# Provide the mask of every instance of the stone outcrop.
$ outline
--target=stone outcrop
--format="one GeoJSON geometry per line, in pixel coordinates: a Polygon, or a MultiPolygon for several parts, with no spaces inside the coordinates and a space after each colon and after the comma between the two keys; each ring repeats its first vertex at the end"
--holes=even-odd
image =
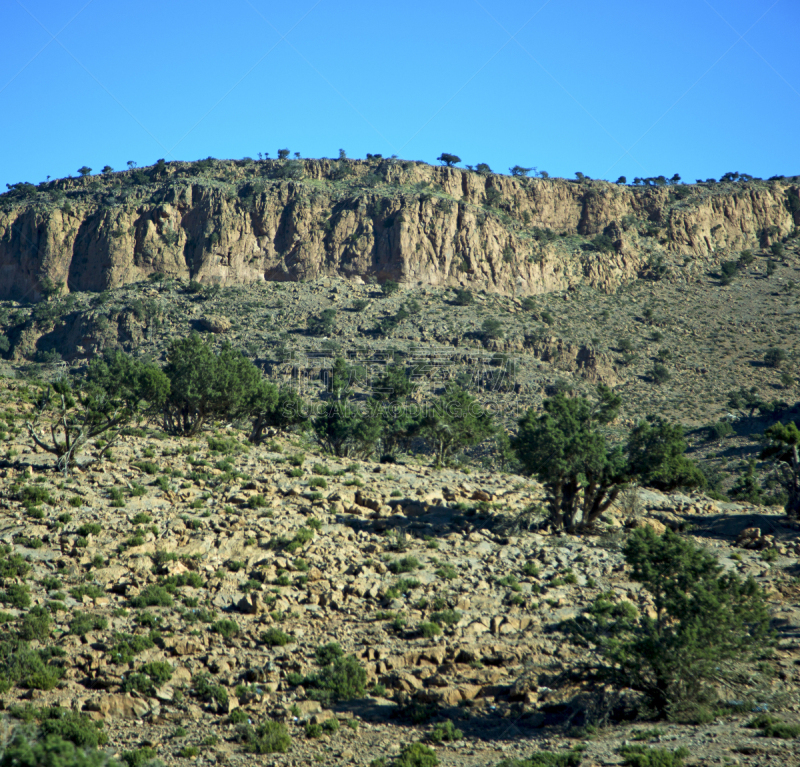
{"type": "Polygon", "coordinates": [[[798,184],[782,181],[672,187],[629,187],[604,182],[512,177],[399,161],[365,162],[306,161],[216,162],[198,172],[198,164],[173,163],[157,169],[51,182],[22,197],[9,193],[0,199],[0,298],[38,298],[46,277],[72,291],[107,289],[160,273],[212,284],[245,283],[266,280],[299,280],[334,274],[349,278],[393,279],[413,285],[462,286],[523,295],[568,288],[583,282],[606,291],[637,275],[656,254],[719,259],[727,252],[773,241],[799,225],[798,184]],[[613,242],[613,252],[587,249],[587,239],[603,233],[613,242]]]}

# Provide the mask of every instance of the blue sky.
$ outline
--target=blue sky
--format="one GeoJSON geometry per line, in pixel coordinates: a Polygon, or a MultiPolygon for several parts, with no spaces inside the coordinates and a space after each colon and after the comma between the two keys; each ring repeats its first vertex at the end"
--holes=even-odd
{"type": "Polygon", "coordinates": [[[577,170],[597,179],[680,173],[686,182],[734,171],[761,176],[800,174],[800,58],[797,54],[800,6],[795,0],[676,0],[667,4],[635,0],[494,0],[368,2],[232,0],[217,2],[174,0],[5,0],[0,27],[0,185],[75,174],[80,166],[125,168],[129,159],[143,166],[165,159],[238,158],[287,147],[305,157],[335,157],[343,147],[351,158],[373,153],[431,162],[443,151],[459,155],[465,163],[487,162],[497,172],[518,164],[572,178],[577,170]]]}

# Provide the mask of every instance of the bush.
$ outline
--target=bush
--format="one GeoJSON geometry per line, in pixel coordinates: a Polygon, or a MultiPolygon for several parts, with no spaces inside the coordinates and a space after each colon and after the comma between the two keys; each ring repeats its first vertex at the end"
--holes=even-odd
{"type": "Polygon", "coordinates": [[[308,318],[307,324],[310,334],[317,336],[328,336],[332,335],[335,329],[336,309],[326,309],[318,316],[308,318]]]}
{"type": "Polygon", "coordinates": [[[413,556],[407,556],[392,562],[388,565],[388,570],[394,574],[399,574],[413,571],[421,567],[421,564],[417,558],[413,556]]]}
{"type": "Polygon", "coordinates": [[[454,304],[461,306],[465,306],[469,305],[473,303],[473,296],[470,290],[464,289],[455,289],[455,296],[453,300],[454,304]]]}
{"type": "Polygon", "coordinates": [[[399,285],[396,281],[392,280],[387,280],[381,285],[382,292],[384,296],[390,296],[399,290],[399,285]]]}
{"type": "Polygon", "coordinates": [[[20,609],[27,609],[31,603],[31,599],[29,589],[25,583],[19,584],[12,583],[8,585],[4,591],[0,591],[0,601],[13,607],[20,609]]]}
{"type": "Polygon", "coordinates": [[[680,748],[674,751],[663,749],[652,748],[640,745],[623,745],[620,749],[620,753],[624,758],[623,764],[627,767],[683,767],[685,758],[691,753],[685,748],[680,748]]]}
{"type": "Polygon", "coordinates": [[[228,704],[228,697],[227,690],[220,685],[215,685],[208,674],[202,673],[192,677],[192,686],[194,695],[205,702],[214,704],[218,711],[226,711],[228,704]]]}
{"type": "Polygon", "coordinates": [[[427,746],[421,743],[414,743],[408,745],[403,748],[394,763],[394,767],[435,767],[440,763],[434,750],[427,746]]]}
{"type": "Polygon", "coordinates": [[[437,464],[441,465],[453,452],[475,446],[496,432],[491,413],[480,405],[473,397],[458,386],[449,385],[444,395],[438,397],[421,421],[420,434],[432,445],[437,464]]]}
{"type": "Polygon", "coordinates": [[[503,335],[502,324],[497,318],[487,318],[482,324],[482,332],[485,340],[490,340],[502,338],[503,335]]]}
{"type": "Polygon", "coordinates": [[[729,285],[737,275],[739,270],[739,265],[737,261],[726,261],[721,263],[720,268],[720,280],[722,285],[729,285]]]}
{"type": "Polygon", "coordinates": [[[78,636],[84,636],[92,631],[103,631],[108,628],[108,620],[100,616],[81,612],[77,612],[73,614],[72,619],[69,623],[69,633],[78,636]]]}
{"type": "Polygon", "coordinates": [[[255,730],[247,726],[242,732],[242,737],[247,751],[258,754],[287,753],[292,743],[286,724],[274,721],[265,721],[255,730]]]}
{"type": "Polygon", "coordinates": [[[272,627],[261,634],[261,641],[269,647],[284,646],[292,641],[290,637],[282,631],[276,627],[272,627]]]}
{"type": "Polygon", "coordinates": [[[736,432],[730,422],[726,421],[718,421],[710,424],[706,427],[707,431],[706,437],[707,441],[715,441],[731,435],[736,432]]]}
{"type": "Polygon", "coordinates": [[[787,354],[783,349],[775,347],[770,347],[764,354],[763,360],[765,365],[774,368],[779,368],[787,358],[787,354]]]}
{"type": "Polygon", "coordinates": [[[35,640],[43,642],[48,638],[52,622],[47,608],[37,605],[30,609],[23,618],[19,630],[19,634],[20,638],[26,641],[31,641],[35,640]]]}
{"type": "Polygon", "coordinates": [[[705,477],[695,463],[684,455],[688,446],[683,436],[683,426],[668,423],[665,418],[652,416],[641,422],[631,431],[627,447],[630,471],[638,476],[643,484],[667,491],[682,487],[687,488],[704,487],[706,483],[705,477]]]}
{"type": "Polygon", "coordinates": [[[229,639],[238,634],[239,630],[238,624],[234,621],[229,619],[223,619],[216,622],[211,627],[225,639],[229,639]]]}
{"type": "Polygon", "coordinates": [[[441,627],[436,622],[424,622],[419,625],[420,635],[428,639],[432,638],[442,633],[441,627]]]}
{"type": "Polygon", "coordinates": [[[141,608],[155,606],[171,607],[173,604],[173,599],[165,587],[152,584],[144,589],[140,595],[133,597],[130,601],[131,606],[135,608],[141,608]]]}
{"type": "Polygon", "coordinates": [[[118,767],[118,763],[109,755],[102,751],[92,749],[86,750],[56,735],[47,736],[43,738],[33,738],[21,731],[17,731],[6,744],[0,757],[0,767],[73,767],[118,767]]]}
{"type": "Polygon", "coordinates": [[[561,754],[557,754],[550,752],[538,752],[526,759],[517,759],[503,760],[496,765],[496,767],[579,767],[582,761],[580,753],[574,752],[561,754]]]}
{"type": "Polygon", "coordinates": [[[56,736],[83,748],[95,748],[108,742],[108,737],[103,730],[103,723],[92,720],[88,715],[58,707],[47,708],[37,711],[37,718],[41,719],[40,732],[46,736],[56,736]]]}
{"type": "Polygon", "coordinates": [[[120,633],[115,633],[112,637],[111,643],[105,647],[105,652],[108,654],[110,662],[114,664],[127,665],[131,663],[136,655],[146,650],[150,649],[155,645],[153,640],[150,636],[142,635],[135,635],[120,633]]]}
{"type": "Polygon", "coordinates": [[[792,739],[800,737],[800,725],[786,723],[778,718],[767,714],[760,714],[750,721],[746,726],[752,729],[759,729],[764,737],[768,737],[786,739],[792,739]]]}
{"type": "Polygon", "coordinates": [[[667,367],[660,363],[656,363],[649,372],[649,376],[654,383],[660,385],[670,380],[671,376],[667,367]]]}
{"type": "Polygon", "coordinates": [[[359,663],[355,656],[351,655],[337,658],[331,663],[325,666],[319,674],[308,680],[310,686],[309,695],[312,699],[344,701],[360,698],[365,695],[366,671],[359,663]]]}
{"type": "Polygon", "coordinates": [[[463,736],[463,732],[459,729],[455,728],[451,720],[447,720],[443,724],[439,724],[435,726],[431,734],[431,740],[436,743],[449,742],[460,740],[463,736]]]}
{"type": "Polygon", "coordinates": [[[24,579],[30,571],[30,565],[25,562],[21,555],[12,552],[12,547],[8,545],[0,545],[0,581],[5,581],[7,578],[12,580],[17,578],[24,579]]]}
{"type": "Polygon", "coordinates": [[[770,642],[769,618],[763,593],[752,578],[742,582],[735,573],[725,573],[712,554],[669,530],[659,537],[649,527],[633,530],[624,549],[625,560],[632,567],[631,578],[652,595],[657,612],[656,618],[638,614],[631,602],[614,602],[607,594],[601,595],[583,616],[570,625],[578,638],[596,647],[605,662],[601,672],[605,677],[643,693],[659,716],[680,717],[700,710],[716,700],[713,684],[726,677],[732,685],[734,678],[731,666],[764,649],[770,642]]]}

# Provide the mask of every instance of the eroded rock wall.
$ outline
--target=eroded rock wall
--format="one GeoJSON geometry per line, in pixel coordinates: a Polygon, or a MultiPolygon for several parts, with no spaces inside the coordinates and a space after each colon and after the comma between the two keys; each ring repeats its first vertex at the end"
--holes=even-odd
{"type": "Polygon", "coordinates": [[[110,196],[79,194],[97,183],[78,178],[55,183],[78,198],[65,204],[52,204],[48,195],[0,210],[0,298],[38,298],[44,278],[64,283],[69,290],[100,290],[143,279],[155,272],[216,284],[309,279],[325,274],[446,286],[461,285],[489,291],[523,295],[563,289],[583,282],[607,291],[636,275],[655,251],[703,260],[784,236],[800,223],[786,199],[799,193],[796,184],[763,182],[733,185],[726,191],[689,187],[691,194],[679,200],[674,187],[636,188],[600,182],[579,183],[558,179],[518,178],[403,162],[348,163],[349,179],[370,182],[360,186],[335,181],[341,165],[332,161],[305,161],[299,166],[301,179],[274,178],[282,170],[278,162],[225,165],[223,177],[181,175],[190,164],[175,164],[138,194],[112,189],[110,196]],[[574,236],[592,237],[604,231],[614,239],[614,252],[588,251],[574,236]],[[541,237],[540,229],[560,236],[553,242],[541,237]]]}

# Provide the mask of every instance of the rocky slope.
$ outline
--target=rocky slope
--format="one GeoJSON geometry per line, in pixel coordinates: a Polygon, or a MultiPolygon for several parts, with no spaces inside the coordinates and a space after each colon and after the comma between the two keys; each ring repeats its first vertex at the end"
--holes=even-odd
{"type": "MultiPolygon", "coordinates": [[[[28,620],[31,648],[54,647],[55,686],[10,687],[2,697],[12,723],[25,717],[25,706],[58,706],[104,723],[110,753],[132,754],[149,747],[165,764],[254,764],[241,741],[241,723],[283,722],[294,740],[288,753],[263,757],[256,763],[370,765],[416,740],[434,745],[442,765],[478,767],[543,750],[565,753],[580,744],[585,766],[619,764],[618,747],[630,739],[669,749],[689,747],[693,764],[797,762],[799,742],[760,737],[746,726],[753,713],[733,711],[704,726],[625,724],[595,732],[568,728],[586,723],[588,691],[569,676],[583,654],[556,627],[606,591],[645,610],[653,608],[646,591],[629,579],[619,548],[628,524],[691,530],[696,540],[717,553],[724,568],[754,577],[766,588],[779,641],[770,690],[757,693],[782,702],[782,717],[797,721],[798,649],[797,567],[800,545],[778,510],[712,502],[701,496],[664,495],[642,490],[607,515],[602,536],[545,536],[513,528],[520,512],[543,491],[528,478],[483,471],[438,470],[417,461],[388,466],[315,455],[299,437],[273,439],[264,447],[250,447],[234,429],[182,442],[151,431],[124,438],[112,462],[101,463],[64,481],[50,470],[48,457],[33,451],[17,428],[5,444],[18,455],[0,466],[0,540],[4,545],[3,620],[16,631],[38,605],[52,617],[46,625],[28,620]],[[316,672],[315,649],[335,640],[365,668],[370,696],[334,706],[309,699],[303,678],[316,672]],[[734,547],[744,528],[764,530],[759,546],[734,547]],[[436,728],[450,719],[461,733],[437,745],[436,728]],[[24,592],[31,597],[26,611],[19,598],[24,592]]],[[[17,425],[25,385],[6,381],[0,394],[7,423],[17,425]]]]}
{"type": "Polygon", "coordinates": [[[737,250],[779,240],[800,224],[800,189],[797,179],[683,186],[633,187],[598,181],[512,177],[396,160],[344,161],[313,160],[247,161],[158,164],[152,168],[18,186],[0,197],[0,298],[38,298],[47,279],[71,291],[100,290],[134,282],[156,272],[217,284],[306,279],[328,274],[355,279],[392,279],[412,285],[464,286],[509,294],[534,294],[586,284],[609,291],[649,267],[698,259],[718,260],[737,250]],[[591,242],[600,233],[609,239],[591,242]]]}

